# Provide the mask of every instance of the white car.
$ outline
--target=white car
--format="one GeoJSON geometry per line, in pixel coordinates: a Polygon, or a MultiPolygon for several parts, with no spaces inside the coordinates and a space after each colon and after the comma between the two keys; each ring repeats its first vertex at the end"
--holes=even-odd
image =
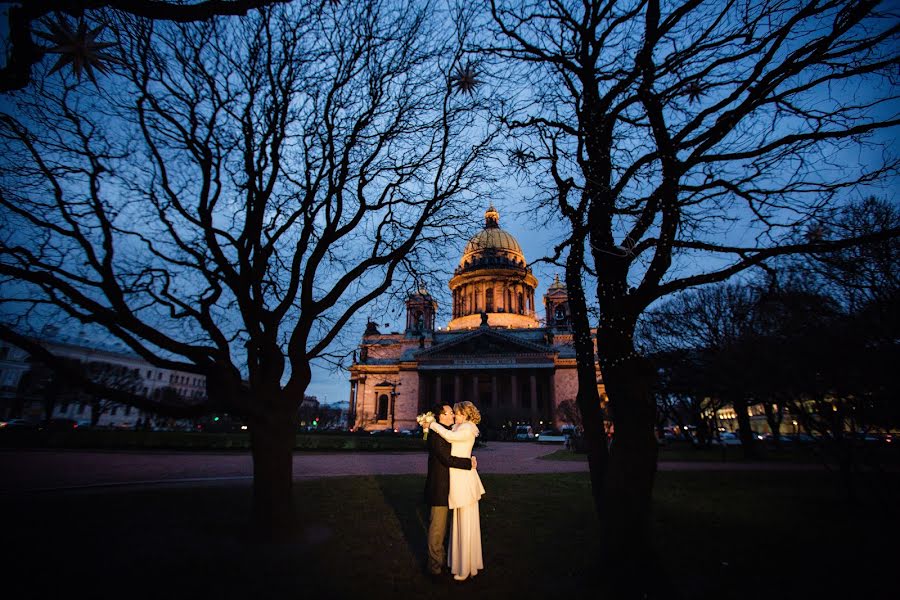
{"type": "Polygon", "coordinates": [[[553,443],[564,444],[568,437],[559,430],[549,429],[540,432],[536,437],[537,442],[542,443],[553,443]]]}
{"type": "Polygon", "coordinates": [[[714,446],[715,445],[735,446],[741,445],[741,441],[739,436],[735,433],[731,432],[720,432],[718,439],[714,438],[712,442],[714,446]]]}
{"type": "Polygon", "coordinates": [[[530,440],[534,439],[534,434],[531,426],[520,425],[516,427],[514,439],[517,440],[530,440]]]}

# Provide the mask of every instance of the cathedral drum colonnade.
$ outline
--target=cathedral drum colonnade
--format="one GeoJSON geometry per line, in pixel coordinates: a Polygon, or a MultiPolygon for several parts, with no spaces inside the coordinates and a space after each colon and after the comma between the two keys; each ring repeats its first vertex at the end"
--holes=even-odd
{"type": "MultiPolygon", "coordinates": [[[[405,332],[381,333],[374,323],[369,322],[350,372],[350,416],[353,429],[416,429],[415,416],[437,404],[471,400],[480,408],[483,417],[482,428],[494,433],[517,424],[530,424],[539,429],[559,424],[556,408],[563,401],[576,399],[577,378],[566,288],[557,277],[544,296],[545,320],[538,320],[533,298],[538,285],[515,238],[499,226],[499,214],[492,205],[486,212],[484,228],[469,240],[449,285],[452,297],[452,318],[445,328],[435,328],[437,303],[425,288],[408,296],[405,332]]],[[[603,390],[598,371],[598,386],[603,390]]]]}

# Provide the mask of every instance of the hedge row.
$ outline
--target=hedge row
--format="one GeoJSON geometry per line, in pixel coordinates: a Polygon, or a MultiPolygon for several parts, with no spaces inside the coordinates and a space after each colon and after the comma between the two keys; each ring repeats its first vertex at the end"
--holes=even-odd
{"type": "MultiPolygon", "coordinates": [[[[0,447],[15,448],[129,449],[147,449],[247,451],[250,447],[250,436],[246,433],[210,433],[143,431],[91,430],[65,431],[0,431],[0,447]]],[[[423,451],[424,445],[422,438],[394,436],[297,434],[295,445],[295,450],[324,451],[423,451]]]]}

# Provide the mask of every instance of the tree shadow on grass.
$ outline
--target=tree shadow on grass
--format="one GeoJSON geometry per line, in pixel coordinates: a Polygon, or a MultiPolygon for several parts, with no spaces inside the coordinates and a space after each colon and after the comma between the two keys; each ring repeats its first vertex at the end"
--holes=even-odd
{"type": "Polygon", "coordinates": [[[407,478],[394,478],[387,476],[376,477],[377,484],[387,504],[393,510],[401,529],[402,534],[407,543],[411,554],[423,573],[427,568],[427,534],[430,510],[424,503],[423,492],[425,481],[424,476],[420,481],[407,478]]]}

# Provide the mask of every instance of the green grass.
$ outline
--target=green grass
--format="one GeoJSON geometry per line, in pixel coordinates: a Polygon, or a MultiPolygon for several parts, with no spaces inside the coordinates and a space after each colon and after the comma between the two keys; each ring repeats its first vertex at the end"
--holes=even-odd
{"type": "MultiPolygon", "coordinates": [[[[515,476],[483,475],[487,493],[481,503],[485,571],[462,589],[433,585],[423,576],[426,514],[420,500],[424,478],[410,475],[342,478],[297,482],[294,493],[305,528],[299,541],[271,546],[247,541],[243,535],[250,504],[250,487],[239,485],[131,489],[0,496],[0,509],[5,516],[3,545],[9,557],[3,566],[6,582],[23,583],[25,591],[7,597],[60,598],[78,592],[92,598],[141,596],[205,598],[538,598],[602,598],[603,566],[597,562],[599,526],[593,510],[586,473],[515,476]]],[[[824,472],[660,472],[655,493],[654,536],[668,576],[671,598],[831,598],[838,578],[858,587],[853,597],[875,597],[891,589],[898,531],[896,519],[897,475],[867,482],[862,507],[848,510],[832,475],[824,472]]]]}
{"type": "MultiPolygon", "coordinates": [[[[692,447],[687,442],[677,442],[659,446],[659,462],[738,462],[745,461],[744,454],[740,446],[732,446],[701,448],[692,447]]],[[[836,457],[826,453],[823,457],[823,449],[817,445],[792,447],[784,446],[777,450],[760,444],[757,449],[759,461],[781,463],[796,463],[820,465],[824,462],[834,463],[836,457]]],[[[879,464],[884,465],[900,465],[900,447],[874,446],[858,449],[855,456],[858,461],[865,465],[879,464]]],[[[574,461],[587,461],[587,455],[561,448],[540,457],[545,460],[574,461]]]]}
{"type": "MultiPolygon", "coordinates": [[[[685,445],[659,446],[659,461],[736,461],[744,459],[739,447],[734,447],[699,449],[692,448],[686,444],[685,445]]],[[[587,461],[587,454],[561,448],[540,457],[545,460],[576,461],[587,461]]]]}

